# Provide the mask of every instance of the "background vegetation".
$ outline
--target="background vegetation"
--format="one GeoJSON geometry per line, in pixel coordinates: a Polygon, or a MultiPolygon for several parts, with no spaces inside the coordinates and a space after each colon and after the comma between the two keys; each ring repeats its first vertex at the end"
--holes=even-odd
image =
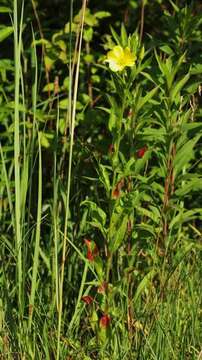
{"type": "Polygon", "coordinates": [[[0,72],[0,280],[0,359],[115,359],[193,360],[201,358],[201,285],[202,191],[201,134],[202,57],[201,48],[202,34],[201,1],[166,1],[108,0],[104,2],[90,1],[33,1],[0,0],[0,39],[1,45],[0,72]],[[136,59],[133,67],[114,73],[105,61],[107,53],[117,45],[130,48],[136,59]]]}

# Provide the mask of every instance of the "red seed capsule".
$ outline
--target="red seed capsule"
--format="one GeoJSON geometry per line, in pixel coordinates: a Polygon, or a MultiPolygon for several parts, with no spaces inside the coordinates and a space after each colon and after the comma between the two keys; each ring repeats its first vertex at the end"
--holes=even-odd
{"type": "Polygon", "coordinates": [[[87,259],[90,261],[94,261],[94,257],[93,253],[89,250],[87,252],[87,259]]]}
{"type": "Polygon", "coordinates": [[[132,109],[131,108],[128,112],[127,116],[130,117],[132,117],[133,113],[132,109]]]}
{"type": "Polygon", "coordinates": [[[84,241],[88,249],[92,248],[91,247],[91,240],[87,239],[84,239],[84,241]]]}
{"type": "Polygon", "coordinates": [[[101,328],[106,328],[110,326],[111,321],[111,317],[109,315],[105,314],[100,318],[100,322],[99,323],[101,328]]]}
{"type": "Polygon", "coordinates": [[[109,154],[113,154],[114,152],[114,145],[112,144],[110,144],[108,149],[109,153],[109,154]]]}
{"type": "Polygon", "coordinates": [[[112,193],[112,198],[114,199],[118,199],[120,196],[120,190],[116,188],[115,188],[112,193]]]}
{"type": "Polygon", "coordinates": [[[97,292],[101,294],[104,294],[106,291],[108,287],[108,283],[107,282],[103,282],[98,288],[97,292]]]}
{"type": "Polygon", "coordinates": [[[94,300],[92,296],[88,295],[89,296],[84,296],[80,299],[88,305],[90,305],[93,301],[94,300]]]}
{"type": "Polygon", "coordinates": [[[142,158],[147,150],[147,148],[145,145],[144,147],[139,149],[137,152],[137,156],[138,158],[142,158]]]}
{"type": "Polygon", "coordinates": [[[99,255],[99,251],[96,244],[92,241],[88,239],[84,239],[84,241],[87,247],[87,259],[90,261],[94,261],[95,257],[99,255]]]}

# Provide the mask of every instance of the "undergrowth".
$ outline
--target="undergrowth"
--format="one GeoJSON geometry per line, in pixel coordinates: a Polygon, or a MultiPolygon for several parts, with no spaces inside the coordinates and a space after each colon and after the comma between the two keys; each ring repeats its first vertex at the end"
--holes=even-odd
{"type": "MultiPolygon", "coordinates": [[[[194,6],[171,2],[158,1],[159,24],[151,34],[144,33],[144,21],[148,27],[147,11],[153,11],[153,7],[142,0],[140,24],[129,33],[126,22],[117,22],[100,39],[98,35],[103,21],[111,22],[107,3],[102,11],[96,10],[84,0],[78,13],[70,0],[69,21],[52,33],[44,31],[37,2],[33,0],[29,3],[2,1],[0,12],[5,22],[0,28],[0,40],[6,50],[0,61],[0,129],[1,133],[0,152],[0,261],[0,359],[101,359],[192,360],[201,358],[201,253],[202,221],[201,194],[202,187],[201,144],[201,91],[202,56],[200,51],[202,34],[201,19],[195,12],[194,6]]],[[[137,3],[130,1],[131,9],[139,9],[137,3]]]]}

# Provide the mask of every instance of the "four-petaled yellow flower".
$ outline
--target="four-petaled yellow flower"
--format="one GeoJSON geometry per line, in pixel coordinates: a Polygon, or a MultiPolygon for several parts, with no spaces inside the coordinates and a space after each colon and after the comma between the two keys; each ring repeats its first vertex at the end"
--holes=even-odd
{"type": "Polygon", "coordinates": [[[104,61],[106,62],[110,63],[109,64],[110,69],[115,72],[120,71],[121,71],[126,67],[131,67],[135,64],[136,56],[132,54],[128,46],[124,50],[121,46],[117,45],[112,50],[107,53],[107,59],[104,61]]]}

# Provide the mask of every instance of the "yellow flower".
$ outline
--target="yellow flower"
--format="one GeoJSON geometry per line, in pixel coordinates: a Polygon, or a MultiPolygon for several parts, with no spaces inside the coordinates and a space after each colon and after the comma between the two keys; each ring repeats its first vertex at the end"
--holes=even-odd
{"type": "Polygon", "coordinates": [[[107,59],[104,61],[106,62],[110,63],[109,64],[110,69],[115,72],[120,71],[121,71],[126,67],[131,67],[134,65],[136,58],[136,56],[132,54],[128,46],[124,50],[121,46],[117,45],[112,50],[107,53],[107,59]]]}

